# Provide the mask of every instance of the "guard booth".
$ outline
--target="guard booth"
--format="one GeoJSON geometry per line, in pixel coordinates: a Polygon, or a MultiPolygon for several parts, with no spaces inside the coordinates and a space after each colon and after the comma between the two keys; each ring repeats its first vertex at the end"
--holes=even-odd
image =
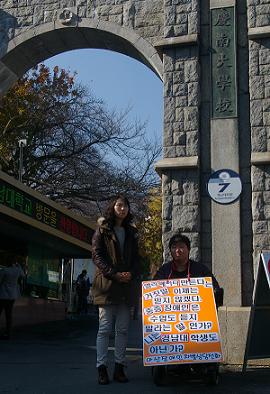
{"type": "MultiPolygon", "coordinates": [[[[74,265],[74,259],[91,259],[91,240],[94,230],[94,224],[77,215],[0,171],[0,268],[7,264],[7,256],[13,256],[26,269],[27,275],[21,286],[22,297],[16,301],[14,313],[14,326],[38,323],[46,321],[64,319],[71,302],[74,265]]],[[[2,327],[4,317],[2,315],[0,323],[2,327]]]]}

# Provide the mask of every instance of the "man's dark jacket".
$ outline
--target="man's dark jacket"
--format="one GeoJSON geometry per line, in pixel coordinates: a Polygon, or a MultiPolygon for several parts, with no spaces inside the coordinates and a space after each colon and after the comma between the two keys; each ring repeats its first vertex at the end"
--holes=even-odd
{"type": "Polygon", "coordinates": [[[137,288],[139,284],[140,270],[140,261],[138,251],[138,232],[135,226],[129,224],[125,226],[125,238],[123,256],[121,256],[120,245],[116,235],[109,223],[103,218],[98,220],[99,226],[94,235],[92,241],[92,255],[93,261],[96,266],[96,270],[92,288],[92,293],[94,298],[93,302],[97,305],[105,305],[125,303],[130,306],[137,304],[138,293],[137,288]],[[131,272],[132,278],[131,282],[127,283],[121,283],[116,280],[115,275],[118,272],[131,272]]]}
{"type": "MultiPolygon", "coordinates": [[[[223,289],[219,287],[219,285],[216,279],[209,269],[204,265],[198,262],[192,261],[194,260],[189,260],[190,264],[189,272],[191,277],[195,278],[196,277],[211,277],[213,282],[213,286],[215,299],[217,307],[223,305],[223,289]]],[[[154,277],[155,280],[160,279],[166,279],[171,278],[169,279],[180,278],[187,278],[188,274],[188,268],[184,271],[180,272],[173,269],[173,262],[171,261],[164,264],[159,269],[154,277]]]]}

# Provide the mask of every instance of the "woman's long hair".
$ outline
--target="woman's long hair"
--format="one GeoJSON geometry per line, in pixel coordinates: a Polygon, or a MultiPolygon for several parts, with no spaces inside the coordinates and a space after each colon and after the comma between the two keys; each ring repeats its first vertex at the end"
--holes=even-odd
{"type": "Polygon", "coordinates": [[[122,225],[124,227],[129,224],[133,220],[133,216],[130,212],[130,205],[129,201],[126,196],[119,194],[121,195],[116,196],[110,203],[106,211],[105,212],[105,218],[109,225],[114,226],[115,224],[115,214],[114,207],[116,203],[119,199],[123,201],[128,207],[128,213],[125,219],[123,220],[122,225]]]}

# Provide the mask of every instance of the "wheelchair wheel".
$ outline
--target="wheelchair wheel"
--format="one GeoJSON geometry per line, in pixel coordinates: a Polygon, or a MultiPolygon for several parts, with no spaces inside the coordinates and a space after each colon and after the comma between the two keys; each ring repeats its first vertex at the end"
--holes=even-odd
{"type": "Polygon", "coordinates": [[[152,370],[153,382],[158,386],[162,386],[165,384],[166,372],[166,367],[164,366],[154,366],[153,368],[152,366],[152,370]]]}
{"type": "Polygon", "coordinates": [[[212,366],[207,369],[207,370],[205,378],[205,383],[210,386],[214,386],[218,385],[219,381],[219,370],[218,366],[212,366]]]}

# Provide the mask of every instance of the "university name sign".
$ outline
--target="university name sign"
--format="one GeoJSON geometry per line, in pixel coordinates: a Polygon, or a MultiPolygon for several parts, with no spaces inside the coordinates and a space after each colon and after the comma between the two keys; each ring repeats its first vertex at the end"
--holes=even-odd
{"type": "Polygon", "coordinates": [[[236,81],[236,47],[235,42],[236,38],[235,29],[235,8],[233,7],[211,9],[211,38],[212,46],[211,50],[212,76],[212,118],[229,118],[237,116],[236,81]]]}
{"type": "Polygon", "coordinates": [[[0,178],[0,204],[1,204],[11,209],[16,211],[52,228],[60,231],[85,243],[90,244],[93,230],[51,206],[10,184],[4,180],[0,178]]]}

